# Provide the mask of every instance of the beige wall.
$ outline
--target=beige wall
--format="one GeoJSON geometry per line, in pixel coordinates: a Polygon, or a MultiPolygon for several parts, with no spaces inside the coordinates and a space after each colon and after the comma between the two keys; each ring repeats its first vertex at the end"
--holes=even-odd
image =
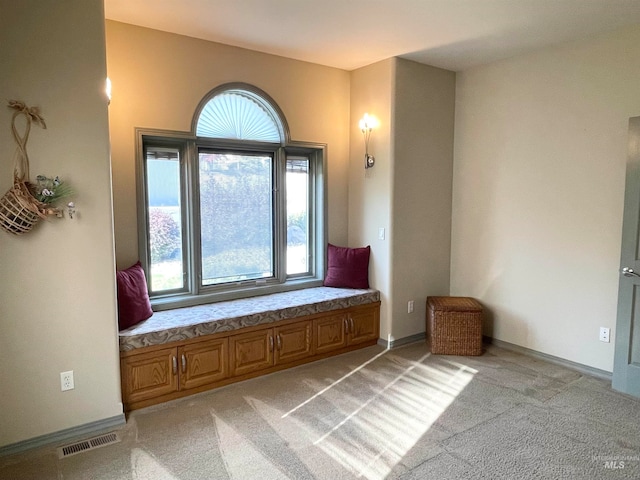
{"type": "Polygon", "coordinates": [[[119,268],[127,267],[138,259],[137,234],[134,132],[135,127],[189,131],[195,109],[202,98],[214,87],[229,82],[243,82],[255,85],[265,91],[281,108],[289,124],[292,140],[322,143],[328,144],[328,178],[329,240],[337,244],[347,244],[347,172],[349,149],[349,74],[345,71],[139,27],[107,21],[107,49],[108,73],[113,83],[113,98],[109,109],[112,152],[115,226],[117,263],[119,268]]]}
{"type": "Polygon", "coordinates": [[[393,239],[392,250],[393,338],[400,339],[425,331],[426,297],[430,295],[448,295],[450,260],[454,117],[456,76],[453,72],[398,58],[394,94],[394,151],[392,217],[393,239]],[[408,313],[409,300],[414,300],[414,313],[408,313]]]}
{"type": "Polygon", "coordinates": [[[456,105],[451,293],[476,296],[488,306],[493,316],[487,331],[495,338],[611,372],[613,360],[628,118],[640,114],[640,27],[635,27],[583,42],[569,44],[462,72],[458,77],[456,105]],[[598,342],[599,326],[612,327],[612,343],[598,342]]]}
{"type": "Polygon", "coordinates": [[[104,41],[104,23],[101,0],[66,0],[63,7],[55,0],[0,1],[0,55],[2,59],[0,123],[0,191],[3,195],[11,184],[15,145],[10,134],[11,111],[5,106],[6,99],[18,99],[41,108],[48,125],[47,131],[33,126],[28,146],[31,162],[31,178],[38,174],[59,175],[74,187],[78,216],[74,219],[54,219],[36,226],[32,232],[18,238],[0,230],[0,391],[0,447],[69,428],[122,415],[118,366],[107,106],[104,91],[106,68],[104,41]],[[75,390],[60,392],[60,371],[75,371],[75,390]]]}
{"type": "Polygon", "coordinates": [[[392,332],[391,301],[391,243],[392,239],[391,210],[393,164],[392,159],[392,95],[395,73],[395,59],[389,59],[351,72],[351,148],[349,172],[349,195],[348,199],[349,225],[348,247],[371,246],[370,269],[370,285],[381,291],[380,337],[386,340],[392,332]],[[374,168],[364,169],[364,140],[358,124],[365,112],[378,119],[379,125],[371,134],[369,146],[369,153],[373,154],[376,159],[374,168]],[[378,237],[379,228],[385,228],[385,239],[381,241],[378,237]]]}
{"type": "Polygon", "coordinates": [[[447,294],[449,290],[451,199],[455,73],[405,60],[393,58],[351,72],[351,163],[349,173],[349,246],[371,245],[370,284],[381,291],[381,338],[388,342],[425,332],[425,304],[427,295],[447,294]],[[381,124],[371,134],[370,151],[376,158],[375,167],[364,170],[364,142],[357,122],[365,112],[374,115],[381,124]],[[409,314],[407,308],[408,300],[414,300],[414,312],[409,314]],[[385,240],[379,238],[379,228],[385,228],[385,240]]]}

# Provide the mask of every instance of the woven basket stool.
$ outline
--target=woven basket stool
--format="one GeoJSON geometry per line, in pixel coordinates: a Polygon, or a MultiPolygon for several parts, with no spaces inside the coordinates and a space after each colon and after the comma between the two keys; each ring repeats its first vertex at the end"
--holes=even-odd
{"type": "Polygon", "coordinates": [[[482,355],[482,326],[483,310],[481,304],[473,298],[465,297],[432,296],[427,298],[427,337],[430,343],[432,354],[467,355],[482,355]]]}

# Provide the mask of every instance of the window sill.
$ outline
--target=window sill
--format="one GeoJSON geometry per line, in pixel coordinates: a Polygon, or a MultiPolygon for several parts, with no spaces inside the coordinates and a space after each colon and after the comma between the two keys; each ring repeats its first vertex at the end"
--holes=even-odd
{"type": "Polygon", "coordinates": [[[324,280],[315,278],[294,279],[282,284],[268,285],[262,285],[240,288],[236,290],[228,290],[221,292],[197,295],[179,295],[161,298],[151,299],[151,303],[153,311],[160,311],[227,301],[277,293],[304,289],[322,286],[324,280]]]}

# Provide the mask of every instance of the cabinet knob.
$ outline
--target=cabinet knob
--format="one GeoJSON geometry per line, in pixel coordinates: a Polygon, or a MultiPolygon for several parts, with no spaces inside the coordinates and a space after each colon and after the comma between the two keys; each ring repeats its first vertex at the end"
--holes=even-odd
{"type": "Polygon", "coordinates": [[[270,351],[273,352],[274,344],[273,336],[271,334],[269,337],[270,351]]]}
{"type": "Polygon", "coordinates": [[[186,364],[187,362],[186,357],[183,353],[181,357],[182,369],[182,373],[186,373],[186,364]]]}
{"type": "Polygon", "coordinates": [[[279,333],[276,338],[277,340],[277,349],[280,350],[281,350],[282,345],[281,336],[279,333]]]}
{"type": "Polygon", "coordinates": [[[177,373],[177,360],[175,356],[172,357],[173,374],[176,375],[177,373]]]}
{"type": "Polygon", "coordinates": [[[354,331],[354,323],[352,317],[349,317],[350,329],[350,331],[353,335],[354,331]]]}

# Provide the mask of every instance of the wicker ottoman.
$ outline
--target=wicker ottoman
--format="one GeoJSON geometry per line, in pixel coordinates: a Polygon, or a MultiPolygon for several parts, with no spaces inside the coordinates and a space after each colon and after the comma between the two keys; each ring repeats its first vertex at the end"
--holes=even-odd
{"type": "Polygon", "coordinates": [[[481,304],[473,298],[465,297],[432,296],[427,298],[427,338],[431,346],[431,353],[436,354],[463,355],[482,355],[482,326],[483,310],[481,304]]]}

